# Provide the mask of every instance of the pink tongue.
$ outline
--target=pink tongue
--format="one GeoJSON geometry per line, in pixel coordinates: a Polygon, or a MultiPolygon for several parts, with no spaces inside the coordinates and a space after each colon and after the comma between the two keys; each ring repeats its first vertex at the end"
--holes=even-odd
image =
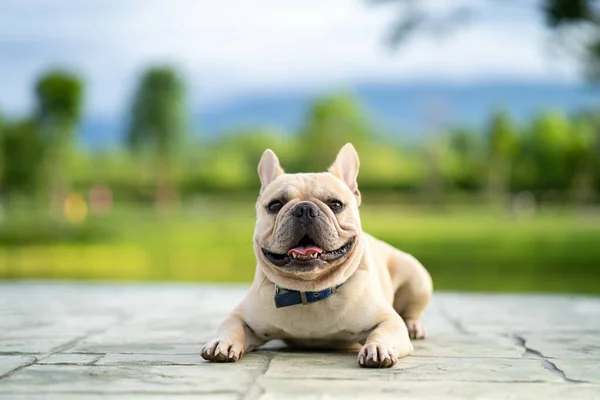
{"type": "Polygon", "coordinates": [[[324,251],[320,248],[315,246],[298,246],[300,247],[293,248],[288,251],[288,255],[290,255],[294,253],[302,255],[306,255],[310,253],[321,253],[324,251]]]}

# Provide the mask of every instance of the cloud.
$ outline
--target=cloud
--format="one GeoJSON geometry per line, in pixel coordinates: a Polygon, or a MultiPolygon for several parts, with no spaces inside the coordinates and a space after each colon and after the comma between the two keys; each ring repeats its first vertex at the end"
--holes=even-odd
{"type": "MultiPolygon", "coordinates": [[[[573,63],[549,61],[544,52],[545,34],[530,5],[522,8],[490,6],[486,8],[478,0],[456,0],[452,6],[458,3],[475,5],[482,18],[448,38],[417,37],[394,53],[383,44],[383,37],[398,12],[391,6],[372,7],[366,1],[264,0],[257,2],[238,0],[175,0],[167,2],[157,0],[89,1],[13,1],[0,3],[0,54],[4,55],[0,68],[0,109],[21,113],[31,105],[31,84],[43,69],[55,65],[70,66],[83,75],[88,85],[87,112],[93,114],[114,114],[122,112],[128,101],[137,74],[149,63],[170,62],[181,68],[189,85],[193,104],[209,107],[229,98],[248,93],[270,91],[309,91],[338,87],[351,87],[363,82],[398,82],[419,80],[449,82],[506,78],[542,80],[574,79],[576,75],[573,63]]],[[[447,0],[426,0],[423,5],[436,14],[446,12],[451,2],[447,0]]]]}

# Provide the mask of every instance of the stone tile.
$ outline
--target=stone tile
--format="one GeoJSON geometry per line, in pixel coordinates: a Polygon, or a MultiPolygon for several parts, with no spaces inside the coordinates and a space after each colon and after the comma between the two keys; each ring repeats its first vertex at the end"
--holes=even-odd
{"type": "Polygon", "coordinates": [[[2,380],[0,386],[0,399],[4,394],[29,393],[33,394],[44,393],[49,395],[67,393],[103,393],[110,394],[133,393],[166,394],[227,393],[244,393],[253,382],[256,372],[244,364],[201,364],[194,366],[160,366],[138,365],[112,367],[102,366],[48,365],[34,365],[24,369],[2,380]]]}
{"type": "Polygon", "coordinates": [[[185,354],[198,355],[205,341],[199,341],[193,344],[182,344],[156,343],[138,343],[133,340],[129,342],[120,342],[119,344],[109,343],[104,344],[84,342],[66,351],[74,353],[98,353],[107,354],[112,353],[135,354],[185,354]]]}
{"type": "Polygon", "coordinates": [[[441,312],[434,301],[431,309],[428,308],[424,315],[422,319],[423,323],[426,328],[429,335],[461,334],[461,332],[457,330],[456,326],[450,323],[448,319],[444,318],[441,312]]]}
{"type": "MultiPolygon", "coordinates": [[[[108,354],[99,360],[95,365],[104,366],[137,365],[205,365],[208,363],[200,357],[199,351],[195,354],[170,354],[166,353],[160,354],[108,354]]],[[[244,356],[243,367],[249,369],[255,368],[259,369],[268,363],[268,356],[262,352],[254,352],[244,356]]]]}
{"type": "Polygon", "coordinates": [[[550,358],[569,359],[597,360],[600,365],[600,332],[597,334],[591,334],[560,332],[553,332],[544,334],[526,334],[521,336],[526,341],[526,345],[530,348],[540,352],[545,356],[550,358]]]}
{"type": "MultiPolygon", "coordinates": [[[[207,320],[202,318],[198,318],[199,312],[194,316],[181,315],[177,312],[173,312],[171,318],[166,317],[156,318],[147,318],[136,316],[132,320],[112,327],[101,333],[93,335],[80,341],[71,351],[76,352],[103,352],[108,348],[131,348],[135,352],[157,352],[153,348],[165,348],[170,349],[182,345],[196,346],[194,352],[198,352],[201,346],[216,335],[218,326],[226,314],[220,319],[207,320]],[[148,349],[138,349],[144,347],[148,349]]],[[[130,350],[122,352],[133,352],[130,350]]]]}
{"type": "Polygon", "coordinates": [[[514,341],[508,338],[500,336],[474,336],[450,334],[432,334],[425,340],[413,341],[414,349],[413,356],[424,357],[449,357],[478,358],[482,357],[493,358],[521,358],[523,354],[524,350],[514,344],[514,341]]]}
{"type": "Polygon", "coordinates": [[[97,362],[97,365],[104,366],[137,365],[197,365],[205,362],[198,354],[146,354],[109,354],[105,356],[97,362]]]}
{"type": "Polygon", "coordinates": [[[200,359],[199,352],[204,342],[214,337],[219,323],[244,296],[248,286],[171,284],[0,283],[0,376],[20,366],[28,366],[0,379],[0,399],[52,398],[85,399],[110,396],[127,399],[158,398],[309,398],[520,399],[557,398],[600,399],[600,298],[567,296],[534,296],[436,293],[423,319],[431,337],[415,343],[415,355],[402,360],[392,369],[370,370],[358,368],[354,353],[300,352],[281,347],[281,342],[269,344],[268,349],[247,354],[241,362],[233,364],[211,364],[200,359]],[[565,381],[558,370],[551,370],[538,351],[567,375],[565,381]],[[521,337],[532,351],[528,353],[513,335],[521,337]]]}
{"type": "Polygon", "coordinates": [[[78,354],[61,353],[57,354],[50,355],[50,356],[39,361],[38,364],[44,365],[45,364],[53,364],[76,365],[87,365],[99,359],[102,355],[90,354],[78,354]]]}
{"type": "Polygon", "coordinates": [[[21,366],[29,364],[36,360],[36,357],[32,356],[16,355],[13,356],[9,355],[0,355],[0,376],[4,375],[17,368],[21,366]]]}
{"type": "MultiPolygon", "coordinates": [[[[166,398],[178,400],[192,400],[196,399],[217,400],[239,400],[240,394],[235,392],[229,393],[216,393],[211,393],[179,394],[169,393],[167,397],[164,393],[158,393],[128,394],[119,393],[118,400],[143,400],[147,399],[154,400],[162,400],[166,398]]],[[[89,393],[77,393],[75,394],[61,393],[55,397],[66,400],[107,400],[107,394],[89,393]]],[[[46,400],[50,397],[46,394],[22,393],[20,394],[3,394],[2,400],[46,400]]]]}
{"type": "Polygon", "coordinates": [[[569,379],[591,383],[600,384],[600,360],[553,360],[557,367],[561,369],[569,379]]]}
{"type": "Polygon", "coordinates": [[[15,337],[37,337],[44,336],[48,337],[65,336],[67,332],[68,335],[74,337],[83,335],[87,333],[99,330],[117,322],[119,317],[115,315],[105,314],[94,312],[90,309],[84,313],[77,313],[77,311],[62,310],[58,311],[44,307],[39,308],[32,308],[30,311],[24,310],[17,316],[13,316],[3,319],[3,332],[6,336],[15,337]],[[39,314],[37,318],[33,319],[30,314],[31,310],[35,310],[39,314]]]}
{"type": "Polygon", "coordinates": [[[518,332],[582,332],[591,331],[600,332],[600,298],[587,297],[523,295],[475,294],[443,294],[443,311],[446,316],[459,323],[467,330],[473,332],[503,332],[507,334],[518,332]]]}
{"type": "Polygon", "coordinates": [[[506,399],[535,400],[550,398],[579,399],[600,400],[600,386],[596,385],[553,383],[456,382],[452,381],[426,382],[406,382],[398,379],[394,380],[389,379],[365,382],[357,379],[349,380],[340,380],[310,379],[306,380],[261,378],[258,382],[264,392],[258,399],[264,400],[297,399],[364,399],[449,400],[502,400],[506,399]]]}
{"type": "Polygon", "coordinates": [[[455,358],[409,357],[402,359],[393,369],[365,369],[358,367],[355,354],[332,354],[306,353],[290,353],[276,353],[265,376],[269,378],[287,378],[292,376],[296,379],[355,379],[365,381],[375,380],[430,381],[496,382],[537,382],[541,381],[560,382],[561,379],[545,370],[537,359],[522,359],[455,358]]]}
{"type": "Polygon", "coordinates": [[[216,333],[216,328],[214,335],[189,335],[183,332],[180,334],[174,333],[168,336],[152,331],[152,328],[149,328],[149,333],[145,335],[133,335],[114,336],[110,335],[86,338],[80,341],[71,349],[71,352],[92,352],[92,349],[103,347],[116,347],[123,346],[144,347],[164,346],[173,347],[177,345],[194,345],[199,348],[207,341],[213,338],[216,333]]]}
{"type": "Polygon", "coordinates": [[[0,338],[0,351],[4,353],[14,352],[23,353],[47,353],[54,349],[62,346],[74,339],[74,337],[39,337],[37,338],[33,337],[25,338],[11,337],[9,338],[0,338]]]}

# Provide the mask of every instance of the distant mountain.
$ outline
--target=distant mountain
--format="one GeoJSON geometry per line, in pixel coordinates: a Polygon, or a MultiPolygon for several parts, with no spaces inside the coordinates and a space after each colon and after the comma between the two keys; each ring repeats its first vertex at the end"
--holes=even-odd
{"type": "MultiPolygon", "coordinates": [[[[376,125],[388,134],[416,137],[431,125],[433,117],[445,124],[480,126],[489,118],[490,112],[496,108],[505,108],[518,120],[523,121],[542,110],[559,110],[567,113],[584,108],[600,108],[600,88],[574,84],[564,84],[497,82],[493,83],[452,84],[405,84],[389,85],[373,84],[358,86],[352,93],[359,97],[376,125]]],[[[316,95],[291,93],[247,95],[216,106],[200,110],[192,119],[194,130],[206,137],[213,137],[221,133],[247,127],[274,127],[293,132],[300,128],[309,106],[316,95]]],[[[122,142],[125,124],[122,118],[98,118],[90,117],[85,120],[82,127],[81,144],[88,148],[112,147],[122,142]]]]}
{"type": "Polygon", "coordinates": [[[124,143],[125,127],[125,119],[120,117],[109,118],[107,117],[97,117],[89,116],[84,118],[80,131],[80,138],[79,142],[82,147],[93,149],[97,149],[114,148],[124,143]]]}

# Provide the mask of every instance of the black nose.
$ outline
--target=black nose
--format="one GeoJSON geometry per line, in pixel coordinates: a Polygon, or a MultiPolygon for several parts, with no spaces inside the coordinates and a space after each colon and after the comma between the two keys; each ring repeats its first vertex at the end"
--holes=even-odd
{"type": "Polygon", "coordinates": [[[300,202],[293,207],[292,211],[292,215],[297,218],[302,219],[309,220],[307,219],[312,219],[318,216],[319,212],[318,208],[314,203],[310,202],[300,202]]]}

